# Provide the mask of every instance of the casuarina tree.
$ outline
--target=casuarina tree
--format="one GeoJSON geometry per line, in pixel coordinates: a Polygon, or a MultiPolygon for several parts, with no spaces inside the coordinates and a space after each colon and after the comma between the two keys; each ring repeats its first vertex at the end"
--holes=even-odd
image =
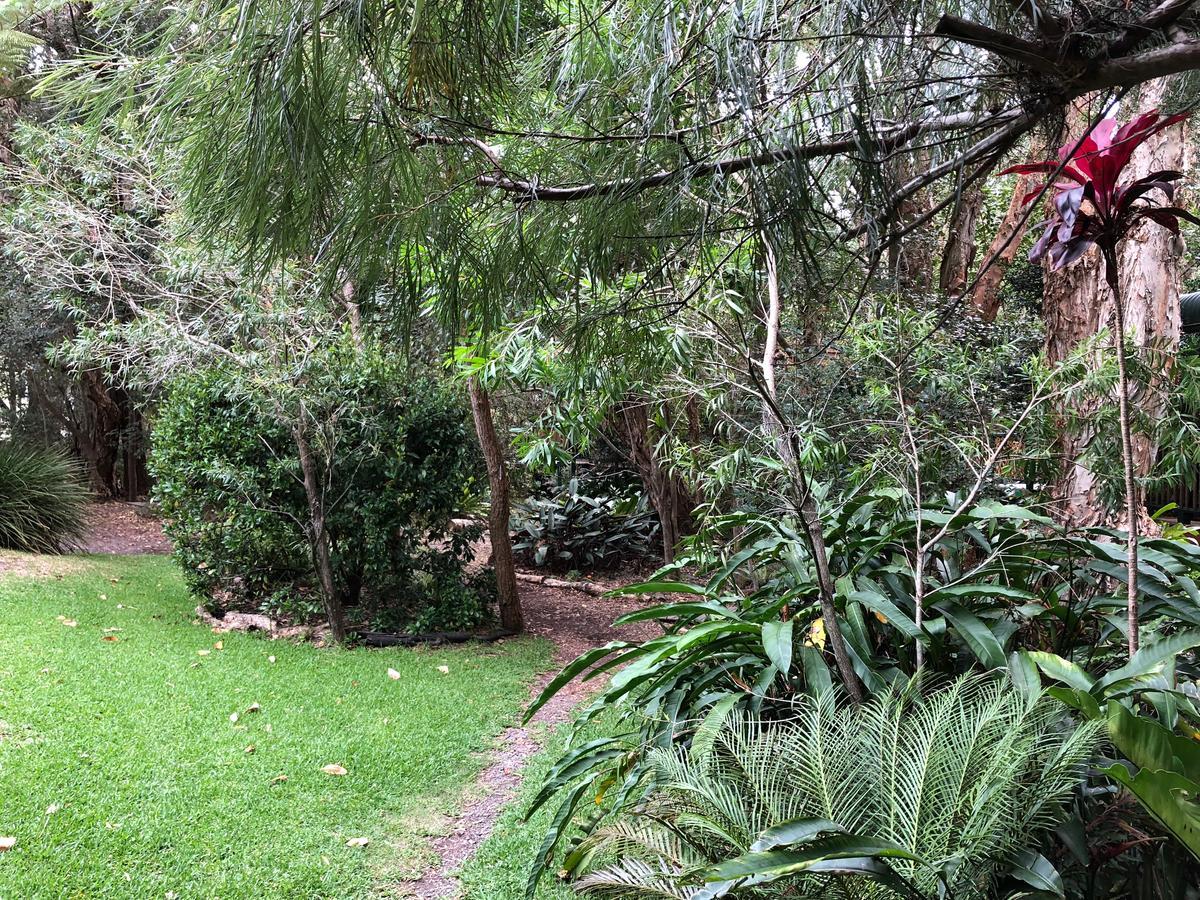
{"type": "Polygon", "coordinates": [[[1123,126],[1115,119],[1102,120],[1079,140],[1065,144],[1058,152],[1058,160],[1015,165],[1000,174],[1047,174],[1050,180],[1023,198],[1027,204],[1051,190],[1053,209],[1042,234],[1029,253],[1032,263],[1047,258],[1055,271],[1071,264],[1093,247],[1098,248],[1104,261],[1105,279],[1113,296],[1116,318],[1114,336],[1119,378],[1118,393],[1127,529],[1127,614],[1129,654],[1138,650],[1138,494],[1135,486],[1129,387],[1125,346],[1125,307],[1120,287],[1118,245],[1141,223],[1147,220],[1178,234],[1180,218],[1200,224],[1200,219],[1175,204],[1175,182],[1183,176],[1179,171],[1161,170],[1133,180],[1123,177],[1136,148],[1154,135],[1187,117],[1186,113],[1163,117],[1155,110],[1142,114],[1123,126]]]}

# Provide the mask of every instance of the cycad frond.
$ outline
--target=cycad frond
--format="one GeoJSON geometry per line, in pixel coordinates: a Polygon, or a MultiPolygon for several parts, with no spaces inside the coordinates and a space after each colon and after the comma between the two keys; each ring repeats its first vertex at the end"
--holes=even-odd
{"type": "MultiPolygon", "coordinates": [[[[1055,822],[1095,743],[1095,727],[1065,728],[1060,707],[1047,697],[1021,695],[999,680],[967,676],[931,692],[919,680],[858,707],[839,708],[832,693],[800,702],[788,722],[761,723],[733,715],[705,753],[657,751],[654,757],[659,787],[629,825],[610,834],[637,834],[635,841],[595,837],[594,858],[619,857],[619,864],[601,869],[587,883],[589,892],[607,896],[629,896],[631,879],[642,873],[658,883],[669,870],[682,885],[701,886],[692,879],[700,853],[713,863],[742,854],[766,828],[796,819],[828,819],[856,834],[901,845],[928,863],[929,869],[910,861],[892,860],[892,868],[920,892],[937,896],[937,871],[947,872],[954,897],[984,899],[998,870],[1055,822]],[[656,829],[671,834],[660,843],[646,834],[656,829]],[[667,847],[687,846],[687,858],[667,847]]],[[[807,875],[740,895],[765,896],[779,888],[789,897],[823,897],[832,889],[829,877],[807,875]]],[[[892,898],[890,889],[860,875],[838,880],[839,897],[892,898]]]]}

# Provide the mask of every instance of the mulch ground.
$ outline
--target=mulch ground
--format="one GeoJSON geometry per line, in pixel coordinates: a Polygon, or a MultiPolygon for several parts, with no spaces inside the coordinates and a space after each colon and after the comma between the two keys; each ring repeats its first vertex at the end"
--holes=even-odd
{"type": "Polygon", "coordinates": [[[79,548],[83,553],[120,555],[141,554],[163,554],[171,552],[171,544],[163,532],[161,520],[147,511],[144,504],[107,501],[93,503],[88,511],[89,524],[87,533],[79,548]]]}

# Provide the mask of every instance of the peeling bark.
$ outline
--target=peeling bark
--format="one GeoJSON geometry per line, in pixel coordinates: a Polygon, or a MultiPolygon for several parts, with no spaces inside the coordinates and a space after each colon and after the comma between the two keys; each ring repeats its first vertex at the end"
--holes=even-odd
{"type": "Polygon", "coordinates": [[[966,288],[976,252],[975,243],[977,222],[983,203],[982,183],[978,181],[964,189],[951,217],[946,243],[943,250],[939,271],[939,290],[945,296],[960,296],[966,288]]]}
{"type": "Polygon", "coordinates": [[[1018,253],[1031,216],[1026,215],[1026,206],[1022,201],[1034,187],[1036,183],[1032,175],[1017,176],[1009,206],[989,246],[983,262],[987,267],[979,276],[970,296],[971,306],[979,317],[987,322],[993,322],[997,317],[1000,306],[1000,289],[1008,269],[1018,253]]]}
{"type": "MultiPolygon", "coordinates": [[[[1166,356],[1159,377],[1149,391],[1133,390],[1132,406],[1152,416],[1162,410],[1172,360],[1179,347],[1179,265],[1169,232],[1151,222],[1142,222],[1118,248],[1121,295],[1124,299],[1126,336],[1142,354],[1152,347],[1166,356]]],[[[1045,292],[1046,354],[1052,365],[1063,361],[1081,341],[1092,337],[1105,327],[1117,328],[1113,294],[1108,290],[1101,253],[1094,250],[1063,271],[1046,273],[1045,292]]],[[[1129,516],[1123,512],[1114,516],[1101,501],[1097,477],[1080,458],[1096,435],[1087,420],[1103,400],[1092,400],[1088,408],[1070,410],[1083,425],[1076,430],[1060,429],[1060,472],[1054,490],[1058,517],[1065,523],[1080,526],[1110,524],[1124,527],[1129,516]]],[[[1132,180],[1159,169],[1183,169],[1185,150],[1182,123],[1155,136],[1137,149],[1125,177],[1132,180]]],[[[1132,451],[1135,480],[1143,479],[1153,469],[1157,448],[1149,436],[1134,433],[1132,451]]],[[[1166,88],[1165,78],[1144,84],[1133,109],[1152,109],[1160,104],[1166,88]]],[[[1071,133],[1077,134],[1088,120],[1086,107],[1076,106],[1067,120],[1071,133]]],[[[1136,483],[1138,512],[1144,528],[1150,524],[1142,508],[1142,492],[1136,483]]]]}

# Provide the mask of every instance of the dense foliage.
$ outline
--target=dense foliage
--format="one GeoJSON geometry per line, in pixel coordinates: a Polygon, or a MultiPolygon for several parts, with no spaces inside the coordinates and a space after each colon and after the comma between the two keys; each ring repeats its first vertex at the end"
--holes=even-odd
{"type": "Polygon", "coordinates": [[[571,478],[561,485],[550,484],[526,498],[514,510],[514,550],[532,565],[560,571],[606,569],[654,558],[660,543],[660,526],[649,509],[646,496],[635,486],[623,484],[617,479],[592,476],[571,478]]]}
{"type": "MultiPolygon", "coordinates": [[[[478,453],[468,436],[461,402],[445,387],[374,351],[362,352],[342,344],[309,364],[310,383],[302,390],[326,464],[327,523],[337,589],[346,605],[364,604],[392,627],[470,627],[487,618],[490,598],[485,581],[463,582],[470,543],[462,535],[452,536],[450,520],[468,498],[478,477],[478,453]],[[332,395],[354,397],[353,410],[321,403],[332,395]]],[[[152,465],[158,498],[190,586],[220,607],[246,606],[296,612],[315,602],[314,564],[304,525],[310,512],[294,435],[272,404],[277,402],[244,373],[219,369],[181,378],[173,386],[156,420],[152,465]]]]}
{"type": "Polygon", "coordinates": [[[0,443],[0,548],[52,554],[70,548],[85,532],[89,494],[81,479],[79,468],[71,459],[58,450],[0,443]]]}
{"type": "Polygon", "coordinates": [[[763,723],[735,714],[723,721],[710,717],[691,748],[662,748],[651,751],[655,789],[646,804],[582,842],[571,856],[583,869],[596,868],[578,883],[583,893],[609,897],[671,896],[680,898],[757,897],[932,898],[943,896],[979,900],[1022,887],[1055,890],[1050,864],[1026,848],[1064,818],[1066,803],[1080,779],[1096,735],[1096,727],[1064,728],[1062,708],[1043,693],[1016,694],[1001,680],[965,677],[942,687],[915,682],[876,694],[866,705],[846,709],[830,691],[800,698],[782,721],[763,723]],[[892,867],[869,864],[872,857],[886,858],[892,867]],[[618,862],[595,864],[613,854],[618,862]]]}

